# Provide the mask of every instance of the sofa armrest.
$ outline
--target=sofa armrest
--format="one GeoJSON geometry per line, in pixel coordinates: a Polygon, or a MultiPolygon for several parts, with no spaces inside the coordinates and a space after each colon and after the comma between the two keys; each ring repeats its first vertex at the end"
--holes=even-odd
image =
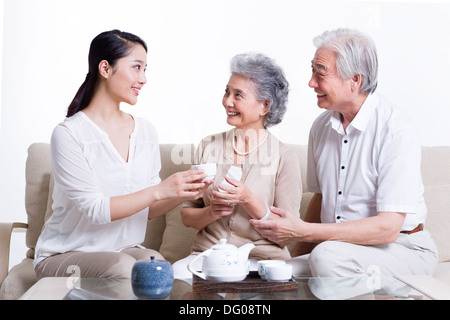
{"type": "Polygon", "coordinates": [[[9,267],[10,248],[11,236],[15,229],[27,229],[28,227],[27,223],[13,222],[7,223],[0,223],[0,287],[8,273],[9,267]]]}

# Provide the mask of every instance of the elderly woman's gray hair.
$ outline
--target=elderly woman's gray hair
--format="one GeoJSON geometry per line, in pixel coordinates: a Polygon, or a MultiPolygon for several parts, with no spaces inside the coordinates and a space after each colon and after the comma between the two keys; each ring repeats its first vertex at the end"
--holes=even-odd
{"type": "Polygon", "coordinates": [[[314,38],[313,42],[318,49],[323,47],[327,49],[331,50],[337,54],[336,62],[336,66],[340,76],[344,79],[348,79],[358,74],[362,76],[361,92],[367,94],[375,92],[377,86],[378,66],[378,62],[376,48],[374,42],[370,37],[359,31],[354,29],[342,28],[330,31],[326,31],[322,34],[314,38]]]}
{"type": "Polygon", "coordinates": [[[251,80],[255,87],[255,94],[258,101],[264,101],[269,99],[268,112],[265,117],[264,124],[266,128],[277,124],[281,122],[286,111],[289,91],[289,84],[285,77],[283,70],[276,64],[274,60],[260,53],[246,53],[236,55],[231,61],[230,65],[232,74],[236,74],[251,80]]]}

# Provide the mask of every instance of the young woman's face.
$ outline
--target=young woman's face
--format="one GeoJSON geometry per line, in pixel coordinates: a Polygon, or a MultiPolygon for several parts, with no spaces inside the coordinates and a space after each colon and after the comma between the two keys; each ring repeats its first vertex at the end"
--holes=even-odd
{"type": "Polygon", "coordinates": [[[118,60],[112,71],[111,75],[108,79],[108,89],[111,96],[118,102],[124,102],[131,105],[135,105],[137,102],[137,98],[144,84],[147,82],[145,73],[147,65],[147,54],[144,48],[140,45],[134,45],[129,55],[118,60]]]}

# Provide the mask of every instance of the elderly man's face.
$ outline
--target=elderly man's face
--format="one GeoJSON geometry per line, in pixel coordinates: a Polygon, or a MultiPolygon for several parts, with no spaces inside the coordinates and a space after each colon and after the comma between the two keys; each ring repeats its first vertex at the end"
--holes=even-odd
{"type": "Polygon", "coordinates": [[[324,48],[321,48],[317,50],[313,60],[312,61],[312,76],[309,82],[309,86],[317,93],[318,106],[323,109],[340,111],[345,110],[346,106],[352,101],[353,97],[351,87],[351,80],[344,80],[338,73],[336,66],[336,55],[334,52],[324,48]]]}

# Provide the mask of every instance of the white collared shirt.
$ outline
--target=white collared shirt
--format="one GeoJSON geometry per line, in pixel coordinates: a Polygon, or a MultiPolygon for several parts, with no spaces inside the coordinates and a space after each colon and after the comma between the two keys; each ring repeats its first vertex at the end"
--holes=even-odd
{"type": "Polygon", "coordinates": [[[308,156],[307,189],[312,192],[322,194],[321,222],[326,223],[335,223],[356,220],[377,215],[378,212],[398,212],[407,213],[402,230],[412,230],[420,223],[425,222],[427,212],[423,194],[423,186],[420,168],[421,156],[421,146],[415,129],[404,113],[376,94],[368,96],[356,116],[344,132],[339,111],[325,111],[315,120],[310,131],[308,156]]]}
{"type": "Polygon", "coordinates": [[[53,214],[47,222],[36,244],[35,265],[47,256],[72,251],[98,252],[103,251],[116,251],[143,243],[148,217],[148,208],[126,218],[111,222],[110,211],[110,197],[132,193],[156,184],[160,182],[159,173],[161,166],[158,139],[154,127],[146,120],[135,117],[135,128],[130,137],[129,156],[127,163],[122,157],[112,143],[107,134],[82,112],[79,112],[58,125],[53,132],[50,145],[52,172],[54,178],[53,205],[53,214]]]}

